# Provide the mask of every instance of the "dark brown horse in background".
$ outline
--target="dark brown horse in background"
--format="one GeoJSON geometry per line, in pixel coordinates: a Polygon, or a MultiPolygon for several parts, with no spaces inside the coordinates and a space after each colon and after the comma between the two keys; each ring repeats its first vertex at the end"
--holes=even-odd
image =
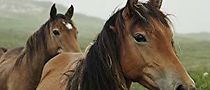
{"type": "Polygon", "coordinates": [[[71,74],[67,86],[67,90],[129,90],[132,82],[137,82],[150,90],[195,90],[195,86],[194,82],[190,77],[179,60],[175,52],[173,42],[172,29],[171,31],[169,20],[165,14],[161,12],[160,8],[163,0],[150,0],[146,3],[138,2],[138,0],[128,0],[126,6],[122,9],[118,11],[106,22],[102,31],[95,42],[91,47],[84,60],[81,60],[76,69],[75,73],[71,74]]]}
{"type": "Polygon", "coordinates": [[[6,48],[0,48],[0,59],[1,57],[7,50],[6,48]]]}
{"type": "Polygon", "coordinates": [[[80,52],[80,50],[79,46],[77,42],[77,31],[71,19],[73,15],[73,11],[74,9],[72,5],[68,10],[65,15],[61,14],[57,14],[57,10],[56,9],[55,4],[54,4],[51,9],[50,14],[50,19],[37,31],[28,39],[25,47],[23,48],[18,48],[11,50],[7,52],[1,57],[0,64],[0,90],[35,90],[41,77],[42,70],[44,66],[50,59],[58,54],[59,54],[60,49],[62,52],[80,52]]]}

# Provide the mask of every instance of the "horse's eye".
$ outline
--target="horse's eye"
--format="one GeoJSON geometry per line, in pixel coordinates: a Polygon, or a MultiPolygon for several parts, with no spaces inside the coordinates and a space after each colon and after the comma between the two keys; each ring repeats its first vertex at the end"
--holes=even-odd
{"type": "Polygon", "coordinates": [[[136,33],[134,36],[135,41],[138,43],[147,42],[146,38],[144,37],[145,36],[139,33],[136,33]]]}
{"type": "Polygon", "coordinates": [[[53,30],[53,34],[56,36],[59,36],[60,34],[61,33],[57,30],[53,30]]]}

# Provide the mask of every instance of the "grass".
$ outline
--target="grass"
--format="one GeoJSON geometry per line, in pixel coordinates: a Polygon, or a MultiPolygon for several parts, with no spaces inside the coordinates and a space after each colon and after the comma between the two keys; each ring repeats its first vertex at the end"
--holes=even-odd
{"type": "Polygon", "coordinates": [[[195,70],[189,71],[190,75],[190,77],[191,75],[196,84],[196,88],[198,88],[195,90],[210,90],[210,75],[205,75],[205,73],[206,73],[210,74],[210,70],[208,66],[207,68],[204,68],[200,70],[195,70]]]}

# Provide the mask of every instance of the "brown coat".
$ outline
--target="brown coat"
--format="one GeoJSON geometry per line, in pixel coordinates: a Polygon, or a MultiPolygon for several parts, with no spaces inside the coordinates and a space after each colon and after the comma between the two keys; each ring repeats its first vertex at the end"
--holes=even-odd
{"type": "Polygon", "coordinates": [[[48,62],[45,66],[42,73],[42,77],[40,82],[37,88],[37,90],[65,90],[66,83],[67,83],[66,81],[68,77],[71,73],[72,72],[73,72],[78,61],[82,59],[80,58],[83,58],[83,54],[81,53],[64,53],[60,54],[55,57],[48,62]]]}

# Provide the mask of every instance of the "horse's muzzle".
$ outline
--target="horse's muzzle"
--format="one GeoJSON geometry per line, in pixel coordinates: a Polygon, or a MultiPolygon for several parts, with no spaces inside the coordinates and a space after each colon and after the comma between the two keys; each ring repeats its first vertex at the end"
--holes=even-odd
{"type": "Polygon", "coordinates": [[[177,90],[196,90],[196,89],[195,85],[189,85],[191,86],[183,85],[178,85],[176,89],[177,90]]]}

